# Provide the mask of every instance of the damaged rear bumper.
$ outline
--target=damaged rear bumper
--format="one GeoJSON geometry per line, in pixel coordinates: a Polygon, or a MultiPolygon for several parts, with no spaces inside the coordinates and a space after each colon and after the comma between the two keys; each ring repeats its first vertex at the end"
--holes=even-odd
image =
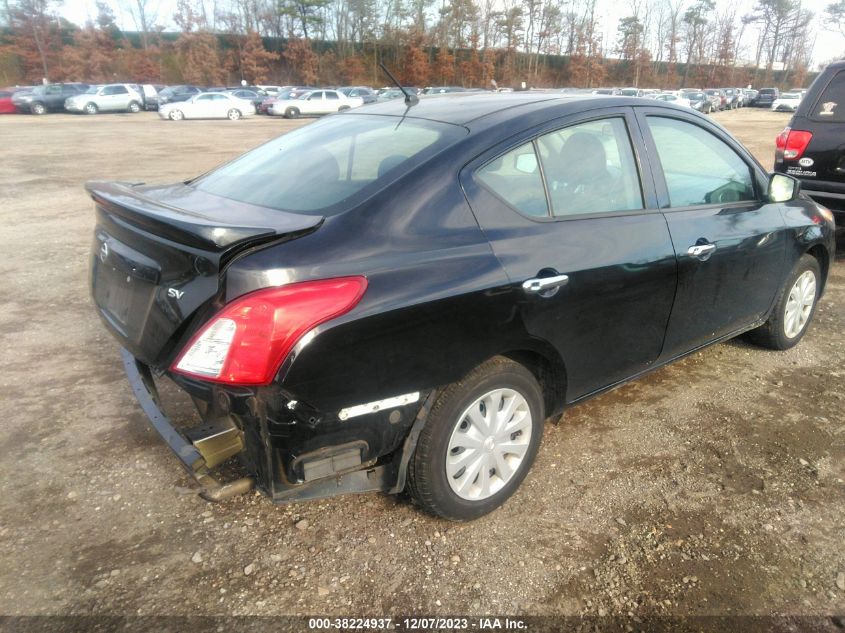
{"type": "MultiPolygon", "coordinates": [[[[263,398],[260,394],[238,395],[225,415],[203,415],[203,425],[184,431],[178,430],[163,409],[151,368],[138,360],[127,349],[121,349],[123,364],[132,389],[151,425],[179,459],[185,469],[200,485],[200,496],[211,501],[219,501],[256,487],[275,503],[328,497],[340,494],[374,492],[398,492],[404,489],[406,468],[434,397],[434,391],[428,393],[414,406],[409,404],[403,412],[406,420],[404,435],[396,447],[385,444],[379,446],[374,438],[388,436],[378,429],[385,412],[355,419],[366,425],[367,433],[356,433],[355,426],[340,434],[337,429],[352,424],[335,414],[321,430],[309,411],[307,421],[298,420],[291,401],[279,401],[278,394],[263,398]],[[251,474],[227,483],[219,482],[211,472],[215,467],[234,455],[251,474]]],[[[192,397],[203,396],[180,384],[192,397]]]]}

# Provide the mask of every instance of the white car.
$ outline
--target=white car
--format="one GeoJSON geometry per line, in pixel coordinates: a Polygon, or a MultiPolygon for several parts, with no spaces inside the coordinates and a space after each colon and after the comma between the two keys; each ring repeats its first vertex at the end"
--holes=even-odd
{"type": "Polygon", "coordinates": [[[293,100],[281,100],[272,104],[268,111],[272,115],[295,119],[301,115],[322,115],[351,109],[363,105],[363,99],[359,97],[348,97],[339,91],[333,90],[315,90],[306,93],[293,100]]]}
{"type": "Polygon", "coordinates": [[[776,99],[772,102],[771,110],[774,111],[795,112],[801,101],[802,94],[797,92],[793,92],[789,93],[783,93],[776,99]]]}
{"type": "Polygon", "coordinates": [[[692,108],[691,103],[689,99],[678,96],[673,93],[665,92],[667,93],[661,93],[650,95],[650,98],[657,100],[666,102],[685,107],[692,108]]]}
{"type": "Polygon", "coordinates": [[[188,119],[224,118],[235,120],[255,114],[255,108],[252,102],[222,93],[201,93],[186,101],[169,103],[159,106],[158,114],[163,119],[177,120],[188,119]]]}
{"type": "Polygon", "coordinates": [[[116,111],[138,113],[142,108],[143,98],[133,85],[126,84],[109,84],[100,86],[90,86],[86,92],[65,99],[64,109],[69,112],[82,112],[93,115],[99,112],[116,111]]]}

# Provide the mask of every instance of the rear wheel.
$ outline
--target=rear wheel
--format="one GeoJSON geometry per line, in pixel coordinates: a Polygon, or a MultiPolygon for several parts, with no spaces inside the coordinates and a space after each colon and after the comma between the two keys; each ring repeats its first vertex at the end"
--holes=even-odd
{"type": "Polygon", "coordinates": [[[92,103],[87,103],[84,107],[83,109],[85,113],[90,115],[94,115],[98,113],[98,108],[96,104],[92,103]]]}
{"type": "Polygon", "coordinates": [[[299,108],[293,107],[288,107],[285,111],[284,118],[294,119],[298,118],[300,114],[299,108]]]}
{"type": "Polygon", "coordinates": [[[182,120],[184,117],[184,115],[181,110],[172,110],[168,115],[171,120],[176,121],[182,120]]]}
{"type": "Polygon", "coordinates": [[[136,113],[140,112],[141,108],[140,104],[134,101],[129,104],[128,109],[129,113],[136,113]]]}
{"type": "Polygon", "coordinates": [[[767,322],[762,326],[752,331],[749,335],[752,341],[764,347],[779,350],[786,350],[796,345],[805,334],[813,317],[820,290],[821,279],[819,263],[813,256],[805,254],[799,260],[781,290],[774,309],[767,322]]]}
{"type": "Polygon", "coordinates": [[[447,387],[439,396],[420,435],[416,449],[409,465],[408,480],[410,492],[425,510],[439,516],[456,521],[473,519],[492,511],[504,503],[518,488],[534,461],[541,439],[544,417],[542,391],[534,376],[523,366],[505,357],[496,357],[476,368],[461,380],[447,387]]]}
{"type": "Polygon", "coordinates": [[[241,112],[238,110],[233,108],[229,110],[227,114],[227,118],[231,120],[237,120],[241,118],[241,112]]]}
{"type": "Polygon", "coordinates": [[[30,105],[30,109],[33,114],[39,115],[46,114],[47,110],[46,106],[42,103],[37,102],[30,105]]]}

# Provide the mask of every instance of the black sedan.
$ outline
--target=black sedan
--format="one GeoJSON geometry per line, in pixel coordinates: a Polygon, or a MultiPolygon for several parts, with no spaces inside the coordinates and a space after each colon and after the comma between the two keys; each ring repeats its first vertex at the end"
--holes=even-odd
{"type": "Polygon", "coordinates": [[[831,213],[800,194],[796,180],[784,174],[769,175],[742,145],[706,117],[692,110],[635,98],[518,93],[445,96],[409,106],[398,100],[331,116],[278,138],[194,180],[164,186],[89,182],[96,212],[91,271],[92,294],[102,321],[119,342],[131,386],[153,425],[212,500],[255,486],[275,502],[367,491],[410,491],[423,509],[450,519],[467,520],[492,511],[517,490],[537,454],[545,421],[568,407],[701,348],[744,333],[764,347],[782,350],[796,345],[807,331],[826,281],[835,243],[831,213]],[[197,425],[188,430],[171,422],[155,385],[168,378],[188,394],[197,406],[197,425]],[[212,478],[211,469],[237,455],[245,475],[226,484],[212,478]]]}

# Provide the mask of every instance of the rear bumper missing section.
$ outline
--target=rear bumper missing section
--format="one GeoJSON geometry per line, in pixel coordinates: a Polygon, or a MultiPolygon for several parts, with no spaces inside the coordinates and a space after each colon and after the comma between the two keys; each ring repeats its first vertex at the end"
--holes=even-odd
{"type": "Polygon", "coordinates": [[[122,361],[131,387],[142,409],[147,416],[151,425],[179,459],[186,470],[194,477],[201,487],[199,495],[210,501],[221,501],[235,495],[250,491],[255,485],[254,477],[244,477],[223,485],[210,474],[209,455],[204,455],[196,445],[188,440],[176,429],[159,404],[158,392],[149,367],[139,362],[126,349],[121,348],[122,361]]]}
{"type": "MultiPolygon", "coordinates": [[[[183,432],[176,428],[163,409],[152,370],[121,347],[123,364],[132,389],[151,425],[179,459],[185,469],[200,485],[199,495],[210,501],[219,501],[256,487],[275,503],[324,498],[342,494],[376,492],[398,493],[404,488],[407,466],[436,395],[436,390],[427,391],[420,402],[395,404],[407,413],[404,436],[396,449],[382,447],[377,455],[363,453],[389,430],[396,430],[391,423],[372,429],[370,436],[364,431],[388,411],[359,416],[345,421],[340,419],[330,423],[328,431],[313,428],[294,418],[295,412],[282,405],[281,410],[291,418],[279,420],[281,413],[272,415],[253,413],[236,415],[237,425],[215,424],[212,416],[200,427],[183,432]],[[251,475],[223,485],[211,473],[211,469],[236,454],[251,475]],[[351,447],[361,447],[358,454],[364,456],[353,463],[348,459],[351,447]],[[301,463],[304,476],[298,479],[287,476],[301,463]],[[325,443],[314,441],[319,436],[325,443]]],[[[266,409],[268,401],[264,401],[257,409],[266,409]]],[[[302,412],[307,420],[310,412],[302,412]]]]}

